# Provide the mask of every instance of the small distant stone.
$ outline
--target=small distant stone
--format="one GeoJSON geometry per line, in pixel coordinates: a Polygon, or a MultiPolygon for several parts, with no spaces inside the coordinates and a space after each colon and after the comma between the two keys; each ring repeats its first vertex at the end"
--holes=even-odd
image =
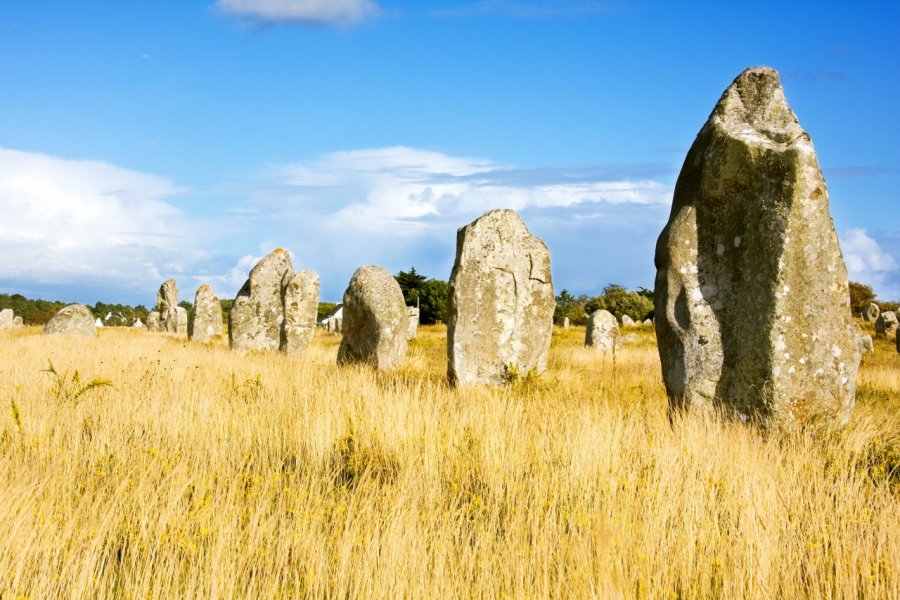
{"type": "Polygon", "coordinates": [[[875,323],[876,336],[889,338],[896,335],[898,327],[898,319],[896,315],[893,311],[887,311],[880,314],[875,323]]]}
{"type": "Polygon", "coordinates": [[[861,354],[865,354],[874,353],[874,343],[871,335],[865,334],[861,334],[859,338],[861,354]]]}
{"type": "Polygon", "coordinates": [[[160,332],[160,313],[157,311],[151,311],[148,315],[147,327],[148,331],[153,332],[160,332]]]}
{"type": "Polygon", "coordinates": [[[628,315],[623,313],[622,318],[622,325],[625,326],[631,326],[635,325],[635,321],[628,315]]]}
{"type": "Polygon", "coordinates": [[[407,335],[408,339],[415,339],[417,336],[417,332],[419,324],[420,314],[420,309],[417,307],[407,307],[408,321],[408,331],[407,335]]]}
{"type": "Polygon", "coordinates": [[[67,335],[93,337],[97,335],[94,318],[89,309],[82,305],[78,304],[73,304],[67,306],[58,312],[45,326],[43,331],[43,335],[67,335]]]}
{"type": "Polygon", "coordinates": [[[599,351],[604,351],[613,349],[617,343],[620,331],[618,322],[613,314],[600,308],[589,316],[586,325],[585,345],[599,351]]]}
{"type": "Polygon", "coordinates": [[[869,322],[873,322],[878,319],[881,312],[880,307],[873,302],[869,302],[862,310],[861,315],[864,321],[869,322]]]}
{"type": "Polygon", "coordinates": [[[10,329],[14,327],[14,321],[15,317],[12,309],[7,308],[7,309],[0,310],[0,330],[10,329]]]}
{"type": "Polygon", "coordinates": [[[15,316],[13,320],[13,327],[15,328],[19,328],[24,326],[23,319],[21,316],[15,316]]]}
{"type": "Polygon", "coordinates": [[[570,322],[569,317],[564,317],[563,323],[563,327],[564,329],[568,329],[570,326],[570,322]]]}

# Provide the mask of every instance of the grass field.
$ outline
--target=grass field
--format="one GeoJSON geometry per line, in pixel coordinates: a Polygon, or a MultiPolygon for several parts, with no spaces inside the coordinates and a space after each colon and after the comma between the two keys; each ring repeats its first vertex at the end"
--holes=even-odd
{"type": "Polygon", "coordinates": [[[805,431],[771,437],[745,426],[692,415],[669,422],[652,329],[640,327],[613,359],[582,348],[583,328],[555,332],[548,373],[497,389],[454,390],[445,384],[445,329],[426,326],[412,345],[404,368],[390,375],[334,366],[339,338],[319,333],[304,357],[231,352],[221,344],[199,346],[157,334],[107,328],[94,340],[43,338],[35,327],[0,335],[0,599],[28,598],[477,597],[723,598],[900,598],[900,358],[891,342],[876,340],[877,352],[863,359],[857,409],[849,426],[839,432],[805,431]]]}

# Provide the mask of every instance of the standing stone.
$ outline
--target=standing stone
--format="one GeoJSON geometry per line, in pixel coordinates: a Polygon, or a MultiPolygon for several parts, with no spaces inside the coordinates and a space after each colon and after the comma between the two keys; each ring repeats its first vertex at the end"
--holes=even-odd
{"type": "MultiPolygon", "coordinates": [[[[187,310],[183,307],[179,306],[174,309],[175,315],[174,314],[175,328],[174,333],[180,337],[188,337],[188,315],[187,310]]],[[[170,313],[171,315],[171,308],[170,313]]]]}
{"type": "Polygon", "coordinates": [[[864,321],[869,322],[873,322],[878,319],[881,312],[879,306],[873,302],[869,302],[863,309],[861,315],[864,321]]]}
{"type": "Polygon", "coordinates": [[[231,347],[241,349],[264,350],[278,350],[281,345],[281,334],[284,317],[284,311],[282,297],[282,282],[286,273],[294,270],[289,253],[279,248],[260,260],[250,272],[248,280],[237,294],[229,318],[230,329],[229,334],[231,347]]]}
{"type": "Polygon", "coordinates": [[[659,352],[671,408],[728,408],[743,419],[759,420],[763,425],[780,426],[821,416],[847,422],[853,407],[860,354],[857,333],[850,314],[847,272],[828,208],[828,195],[812,143],[785,100],[777,72],[769,68],[751,68],[742,73],[724,93],[689,151],[675,188],[671,216],[658,241],[656,255],[655,313],[659,352]]]}
{"type": "Polygon", "coordinates": [[[338,334],[342,333],[343,329],[342,330],[343,324],[343,318],[341,317],[337,317],[334,319],[334,323],[333,327],[334,333],[338,334]]]}
{"type": "Polygon", "coordinates": [[[521,218],[514,210],[492,210],[458,231],[456,257],[449,283],[448,356],[448,379],[456,386],[503,383],[513,371],[522,374],[545,371],[552,333],[555,304],[550,268],[550,255],[544,243],[530,233],[521,218]]]}
{"type": "Polygon", "coordinates": [[[284,274],[282,282],[282,289],[284,316],[280,349],[288,354],[301,353],[308,347],[314,335],[318,305],[320,283],[319,276],[312,269],[299,272],[288,271],[284,274]]]}
{"type": "Polygon", "coordinates": [[[622,318],[622,325],[625,326],[631,326],[635,325],[635,321],[628,315],[623,313],[622,318]]]}
{"type": "Polygon", "coordinates": [[[193,322],[190,328],[190,339],[195,342],[205,343],[223,334],[223,315],[220,300],[211,288],[204,283],[198,289],[195,295],[193,315],[193,322]]]}
{"type": "Polygon", "coordinates": [[[585,345],[596,350],[604,351],[613,349],[617,344],[620,331],[618,322],[613,314],[603,309],[598,309],[588,317],[586,325],[585,345]]]}
{"type": "Polygon", "coordinates": [[[564,317],[563,323],[563,327],[564,329],[568,329],[570,326],[570,322],[569,317],[564,317]]]}
{"type": "Polygon", "coordinates": [[[338,365],[357,362],[369,364],[378,370],[391,369],[399,366],[407,351],[408,317],[402,292],[395,278],[385,269],[375,266],[363,266],[355,272],[343,297],[343,335],[339,348],[337,360],[338,365]]]}
{"type": "Polygon", "coordinates": [[[167,279],[160,287],[157,294],[157,307],[160,317],[160,331],[172,333],[178,333],[178,313],[177,309],[178,299],[178,289],[175,279],[167,279]]]}
{"type": "Polygon", "coordinates": [[[0,331],[13,328],[14,324],[14,313],[12,309],[7,308],[7,309],[0,310],[0,331]]]}
{"type": "Polygon", "coordinates": [[[24,326],[23,319],[21,316],[15,316],[13,320],[13,327],[15,328],[19,328],[24,326]]]}
{"type": "Polygon", "coordinates": [[[898,319],[896,315],[893,311],[887,311],[880,314],[875,323],[875,331],[877,337],[885,337],[889,338],[897,334],[896,333],[898,328],[898,319]]]}
{"type": "Polygon", "coordinates": [[[860,334],[859,337],[860,350],[863,355],[870,353],[874,353],[874,343],[871,335],[865,334],[860,334]]]}
{"type": "Polygon", "coordinates": [[[59,334],[83,336],[96,336],[97,334],[94,318],[90,311],[85,306],[78,304],[73,304],[67,306],[59,311],[45,326],[43,330],[43,335],[55,335],[59,334]]]}
{"type": "Polygon", "coordinates": [[[161,330],[160,325],[160,313],[157,311],[153,311],[148,314],[147,328],[149,332],[158,332],[161,330]]]}
{"type": "Polygon", "coordinates": [[[417,336],[417,330],[419,325],[420,311],[418,307],[407,307],[408,321],[408,328],[407,339],[415,339],[417,336]]]}
{"type": "Polygon", "coordinates": [[[645,326],[652,326],[653,324],[652,320],[650,319],[645,319],[642,324],[645,326]]]}

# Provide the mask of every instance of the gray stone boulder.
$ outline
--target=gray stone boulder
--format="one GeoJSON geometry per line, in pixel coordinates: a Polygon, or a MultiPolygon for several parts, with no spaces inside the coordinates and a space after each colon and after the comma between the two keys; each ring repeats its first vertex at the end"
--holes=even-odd
{"type": "MultiPolygon", "coordinates": [[[[178,334],[178,290],[176,281],[173,279],[167,279],[160,287],[157,294],[157,310],[159,314],[160,327],[160,331],[176,334],[178,334]]],[[[184,335],[188,334],[185,328],[184,335]]]]}
{"type": "Polygon", "coordinates": [[[867,334],[860,334],[859,337],[860,352],[864,355],[870,353],[874,353],[874,344],[872,336],[867,334]]]}
{"type": "Polygon", "coordinates": [[[395,278],[385,269],[375,266],[363,266],[355,272],[343,297],[343,310],[341,327],[343,335],[338,352],[337,361],[339,365],[351,363],[366,363],[379,370],[398,368],[406,354],[409,319],[401,289],[395,278]]]}
{"type": "Polygon", "coordinates": [[[260,350],[280,350],[284,311],[282,297],[282,282],[286,273],[293,271],[292,261],[288,252],[279,248],[260,260],[250,272],[248,279],[236,296],[229,318],[229,335],[231,347],[239,349],[260,350]]]}
{"type": "Polygon", "coordinates": [[[318,305],[320,285],[320,279],[316,272],[311,270],[297,272],[289,271],[284,274],[282,281],[282,296],[284,316],[280,349],[289,354],[299,354],[306,350],[314,335],[318,305]]]}
{"type": "Polygon", "coordinates": [[[653,324],[652,320],[650,319],[645,319],[642,324],[645,326],[652,326],[653,324]]]}
{"type": "Polygon", "coordinates": [[[562,325],[564,329],[568,329],[570,326],[570,322],[569,317],[564,317],[563,321],[563,325],[562,325]]]}
{"type": "Polygon", "coordinates": [[[15,317],[12,309],[7,308],[7,309],[0,310],[0,331],[8,329],[12,329],[14,326],[14,321],[15,317]]]}
{"type": "Polygon", "coordinates": [[[618,322],[613,314],[603,309],[598,309],[588,316],[586,324],[585,345],[599,351],[605,351],[614,349],[618,342],[620,331],[618,322]]]}
{"type": "Polygon", "coordinates": [[[622,317],[621,322],[623,326],[631,326],[635,325],[635,321],[628,315],[623,313],[622,317]]]}
{"type": "Polygon", "coordinates": [[[224,330],[223,315],[220,300],[211,288],[204,283],[197,290],[194,301],[193,320],[189,328],[191,341],[204,343],[223,335],[224,330]]]}
{"type": "Polygon", "coordinates": [[[147,327],[148,331],[153,332],[157,332],[161,331],[160,324],[160,313],[157,311],[151,311],[148,315],[147,323],[147,327]]]}
{"type": "Polygon", "coordinates": [[[740,417],[774,427],[821,418],[846,423],[853,408],[860,353],[857,330],[851,319],[847,273],[828,207],[828,194],[809,135],[803,130],[786,102],[777,72],[765,67],[747,69],[727,88],[690,149],[675,188],[670,218],[659,238],[656,250],[655,312],[658,347],[671,408],[724,409],[740,417]]]}
{"type": "Polygon", "coordinates": [[[175,313],[175,329],[174,333],[180,337],[188,337],[188,331],[189,319],[187,311],[184,307],[179,306],[174,309],[175,313]]]}
{"type": "Polygon", "coordinates": [[[873,302],[870,302],[863,307],[861,315],[864,321],[869,322],[873,322],[878,319],[881,312],[879,306],[873,302]]]}
{"type": "Polygon", "coordinates": [[[19,328],[24,326],[23,319],[21,316],[15,316],[13,320],[13,328],[19,328]]]}
{"type": "Polygon", "coordinates": [[[43,335],[62,335],[85,336],[92,337],[97,335],[97,332],[94,318],[89,309],[82,305],[78,304],[71,304],[60,310],[45,326],[43,330],[43,335]]]}
{"type": "Polygon", "coordinates": [[[492,210],[458,231],[455,261],[449,282],[448,327],[448,378],[453,385],[500,384],[507,380],[510,373],[540,373],[546,369],[548,349],[551,341],[555,303],[550,267],[550,255],[543,241],[531,234],[519,215],[514,210],[492,210]]]}
{"type": "Polygon", "coordinates": [[[898,328],[898,319],[896,315],[893,311],[885,311],[879,315],[875,322],[875,331],[877,337],[885,337],[889,338],[895,336],[898,328]]]}
{"type": "Polygon", "coordinates": [[[407,339],[415,339],[417,336],[417,332],[419,324],[420,315],[420,311],[418,307],[407,307],[408,322],[407,339]]]}
{"type": "Polygon", "coordinates": [[[279,248],[260,260],[251,271],[247,281],[238,293],[229,316],[229,340],[232,348],[250,350],[279,350],[289,353],[299,353],[304,351],[312,338],[318,304],[319,284],[318,274],[311,270],[295,273],[289,252],[279,248]]]}

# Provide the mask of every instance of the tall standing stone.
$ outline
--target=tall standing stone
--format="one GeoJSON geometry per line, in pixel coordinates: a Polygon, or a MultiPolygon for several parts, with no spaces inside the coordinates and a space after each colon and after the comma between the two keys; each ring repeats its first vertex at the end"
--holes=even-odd
{"type": "Polygon", "coordinates": [[[220,300],[211,288],[204,283],[198,289],[195,295],[193,315],[193,322],[190,328],[190,340],[200,343],[207,342],[223,334],[223,315],[220,300]]]}
{"type": "Polygon", "coordinates": [[[319,276],[312,269],[299,272],[287,271],[283,277],[282,284],[282,291],[284,315],[280,349],[289,354],[302,353],[309,345],[314,335],[318,305],[320,283],[319,276]]]}
{"type": "Polygon", "coordinates": [[[851,320],[847,272],[828,208],[828,195],[812,143],[785,100],[777,71],[767,68],[751,68],[742,73],[724,93],[689,151],[676,185],[670,219],[657,242],[655,300],[656,328],[664,378],[671,407],[727,408],[741,416],[775,427],[820,416],[846,422],[853,408],[860,353],[856,330],[851,320]]]}
{"type": "Polygon", "coordinates": [[[229,318],[229,338],[231,348],[259,350],[280,350],[290,353],[303,352],[312,338],[318,304],[319,276],[312,270],[295,273],[289,253],[279,247],[259,261],[250,272],[248,280],[237,294],[229,318]]]}
{"type": "Polygon", "coordinates": [[[147,323],[147,327],[148,331],[153,332],[158,332],[161,330],[160,325],[160,313],[157,311],[151,311],[148,315],[147,323]]]}
{"type": "Polygon", "coordinates": [[[879,306],[875,302],[870,302],[863,307],[861,315],[864,321],[869,322],[873,322],[878,319],[881,311],[879,306]]]}
{"type": "Polygon", "coordinates": [[[614,349],[618,341],[620,331],[618,322],[613,314],[603,309],[598,309],[589,316],[586,323],[585,341],[585,345],[596,350],[604,351],[614,349]]]}
{"type": "Polygon", "coordinates": [[[12,309],[7,308],[7,309],[0,310],[0,331],[13,328],[14,326],[14,313],[12,309]]]}
{"type": "Polygon", "coordinates": [[[260,350],[279,350],[281,343],[281,333],[284,317],[282,297],[282,281],[286,273],[293,271],[292,261],[288,252],[279,248],[260,260],[250,272],[249,277],[235,299],[229,318],[230,329],[229,331],[230,343],[233,348],[260,350]]]}
{"type": "Polygon", "coordinates": [[[78,304],[73,304],[65,307],[58,312],[45,326],[43,330],[43,335],[67,335],[93,337],[97,335],[94,318],[89,309],[82,305],[78,304]]]}
{"type": "Polygon", "coordinates": [[[408,322],[407,339],[414,339],[417,337],[417,333],[420,317],[420,309],[417,307],[407,307],[408,322]]]}
{"type": "Polygon", "coordinates": [[[893,311],[885,311],[879,315],[875,322],[874,326],[877,337],[885,337],[889,338],[897,334],[896,333],[898,328],[898,319],[896,315],[893,311]]]}
{"type": "Polygon", "coordinates": [[[518,373],[541,372],[546,369],[547,354],[551,339],[555,304],[550,267],[550,255],[544,243],[530,233],[519,215],[514,210],[492,210],[458,231],[456,256],[449,284],[448,357],[448,376],[451,383],[460,386],[479,384],[499,384],[505,381],[511,370],[518,373]]]}
{"type": "Polygon", "coordinates": [[[385,269],[375,266],[363,266],[355,272],[343,297],[343,310],[341,327],[343,335],[339,348],[337,359],[338,364],[357,363],[366,363],[379,370],[392,369],[399,366],[407,352],[408,318],[402,290],[394,277],[385,269]]]}

